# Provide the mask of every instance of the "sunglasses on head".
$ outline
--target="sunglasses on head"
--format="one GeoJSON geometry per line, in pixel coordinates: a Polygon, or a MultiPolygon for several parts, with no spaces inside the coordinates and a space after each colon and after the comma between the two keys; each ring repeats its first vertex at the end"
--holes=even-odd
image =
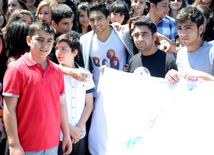
{"type": "MultiPolygon", "coordinates": [[[[177,2],[182,2],[182,0],[177,0],[177,2]]],[[[175,0],[170,0],[171,2],[175,2],[175,0]]]]}

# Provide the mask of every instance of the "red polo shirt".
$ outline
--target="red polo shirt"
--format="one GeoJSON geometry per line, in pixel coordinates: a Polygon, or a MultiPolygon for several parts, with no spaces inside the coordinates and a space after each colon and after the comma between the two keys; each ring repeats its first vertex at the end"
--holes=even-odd
{"type": "Polygon", "coordinates": [[[18,134],[21,146],[23,147],[24,151],[37,151],[49,149],[54,147],[59,144],[60,129],[60,123],[61,119],[59,110],[60,100],[60,95],[64,95],[64,81],[63,74],[59,67],[55,65],[48,59],[48,66],[44,71],[41,64],[37,63],[31,59],[26,53],[19,59],[15,62],[11,64],[7,70],[4,77],[4,81],[3,95],[10,97],[18,97],[18,102],[16,112],[17,112],[18,134]]]}

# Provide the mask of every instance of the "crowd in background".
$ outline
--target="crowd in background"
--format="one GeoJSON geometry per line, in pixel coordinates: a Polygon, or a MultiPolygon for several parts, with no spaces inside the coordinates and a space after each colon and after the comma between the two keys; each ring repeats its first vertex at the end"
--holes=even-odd
{"type": "MultiPolygon", "coordinates": [[[[28,36],[29,26],[37,20],[44,20],[53,25],[55,29],[55,39],[62,34],[69,33],[74,35],[78,38],[80,38],[86,34],[94,30],[91,26],[88,13],[89,9],[89,5],[97,1],[95,0],[88,1],[64,0],[0,0],[0,90],[2,95],[3,78],[8,65],[18,59],[27,52],[29,52],[30,49],[26,41],[26,37],[28,36]],[[59,22],[55,18],[53,21],[52,8],[59,4],[66,4],[71,8],[74,14],[72,17],[71,24],[63,25],[60,26],[59,22]]],[[[159,0],[157,4],[155,4],[155,0],[116,0],[118,1],[110,0],[99,0],[104,2],[110,12],[110,19],[109,23],[113,25],[120,31],[119,29],[126,29],[133,30],[132,23],[138,19],[146,16],[152,19],[157,26],[157,31],[160,35],[158,44],[161,46],[162,35],[168,41],[171,48],[165,51],[171,55],[176,59],[176,56],[180,49],[184,46],[179,38],[175,22],[176,16],[181,9],[193,6],[202,12],[204,16],[204,27],[200,40],[208,42],[214,40],[214,0],[171,0],[165,5],[161,6],[165,12],[152,12],[152,5],[149,3],[154,3],[157,11],[159,0]],[[161,19],[165,18],[169,21],[168,29],[164,28],[161,19]],[[164,16],[160,16],[161,14],[165,14],[164,16]],[[171,30],[170,34],[167,33],[171,30]]],[[[4,128],[3,115],[2,108],[3,110],[2,97],[0,97],[0,154],[4,154],[6,146],[6,142],[7,136],[4,128]]],[[[80,66],[84,67],[84,57],[80,53],[76,59],[80,66]]],[[[50,60],[56,63],[59,63],[55,57],[55,45],[54,45],[51,53],[50,60]]],[[[135,45],[132,52],[136,54],[140,51],[135,45]]],[[[93,65],[97,65],[94,62],[93,65]]]]}

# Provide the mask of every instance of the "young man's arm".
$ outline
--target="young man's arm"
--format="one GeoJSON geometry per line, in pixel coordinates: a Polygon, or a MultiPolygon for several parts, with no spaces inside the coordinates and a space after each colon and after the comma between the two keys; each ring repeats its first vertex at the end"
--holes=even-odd
{"type": "Polygon", "coordinates": [[[72,76],[73,78],[79,81],[86,82],[88,81],[92,78],[92,74],[83,70],[73,68],[69,68],[58,65],[61,69],[63,73],[63,74],[72,76]]]}
{"type": "Polygon", "coordinates": [[[73,138],[72,142],[73,140],[73,143],[77,143],[82,136],[83,135],[83,131],[82,130],[90,115],[93,109],[93,93],[89,93],[87,94],[86,95],[86,99],[85,97],[86,101],[85,99],[86,104],[80,120],[79,121],[76,127],[72,126],[71,129],[71,133],[73,138]]]}
{"type": "Polygon", "coordinates": [[[166,44],[169,44],[171,49],[170,50],[166,49],[164,51],[168,53],[173,52],[173,53],[177,53],[176,48],[176,46],[170,39],[163,35],[159,33],[157,33],[158,37],[158,40],[160,43],[164,48],[168,48],[168,45],[166,44]]]}
{"type": "Polygon", "coordinates": [[[17,127],[17,122],[16,109],[18,101],[18,98],[14,97],[4,97],[4,118],[3,116],[6,130],[9,143],[10,149],[10,155],[24,155],[24,153],[23,149],[20,144],[18,136],[17,127]]]}
{"type": "Polygon", "coordinates": [[[214,76],[211,75],[207,73],[200,71],[195,70],[192,70],[185,72],[180,76],[187,80],[199,80],[199,81],[201,80],[204,81],[202,80],[207,81],[214,81],[214,76]]]}
{"type": "Polygon", "coordinates": [[[70,136],[69,132],[69,128],[68,124],[67,115],[66,107],[64,101],[63,96],[60,96],[60,109],[61,123],[61,127],[63,134],[62,149],[64,153],[64,154],[68,154],[71,153],[72,149],[72,145],[70,136]]]}

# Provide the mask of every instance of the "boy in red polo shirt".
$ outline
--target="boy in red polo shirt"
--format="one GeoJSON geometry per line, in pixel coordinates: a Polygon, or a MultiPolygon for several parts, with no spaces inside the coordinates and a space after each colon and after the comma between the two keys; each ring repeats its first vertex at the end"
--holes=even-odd
{"type": "Polygon", "coordinates": [[[26,39],[28,44],[30,47],[30,52],[25,54],[15,62],[11,64],[7,70],[4,77],[4,86],[3,90],[4,100],[4,118],[6,130],[8,137],[10,149],[10,154],[27,155],[31,155],[35,154],[35,150],[37,154],[57,155],[60,131],[60,125],[64,135],[63,144],[63,149],[65,154],[71,153],[72,145],[69,130],[65,104],[63,99],[64,89],[64,83],[62,71],[57,66],[50,62],[47,56],[51,51],[54,40],[54,29],[50,24],[45,21],[38,21],[31,25],[29,29],[29,35],[26,39]]]}

